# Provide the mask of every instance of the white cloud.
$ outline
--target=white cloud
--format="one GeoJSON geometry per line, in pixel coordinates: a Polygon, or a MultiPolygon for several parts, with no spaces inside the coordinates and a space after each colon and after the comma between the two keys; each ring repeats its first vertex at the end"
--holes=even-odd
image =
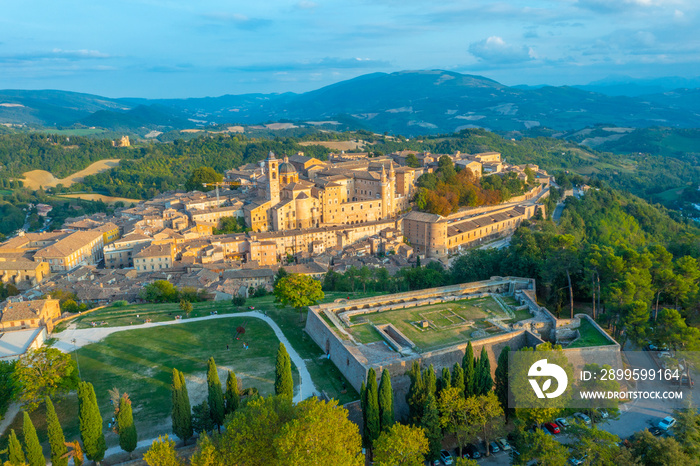
{"type": "Polygon", "coordinates": [[[527,61],[536,58],[534,51],[530,48],[525,46],[517,46],[508,44],[500,36],[492,36],[484,40],[470,44],[468,51],[477,58],[486,62],[497,63],[515,63],[527,61]]]}

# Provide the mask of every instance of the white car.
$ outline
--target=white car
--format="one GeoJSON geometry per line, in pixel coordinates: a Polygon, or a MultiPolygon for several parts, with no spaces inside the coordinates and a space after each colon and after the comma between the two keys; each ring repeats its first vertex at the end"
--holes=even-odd
{"type": "Polygon", "coordinates": [[[556,424],[560,426],[560,428],[568,428],[570,425],[566,418],[557,418],[555,421],[556,424]]]}
{"type": "Polygon", "coordinates": [[[677,423],[676,419],[670,416],[663,418],[658,424],[658,427],[663,430],[666,431],[672,427],[677,423]]]}
{"type": "Polygon", "coordinates": [[[574,417],[580,420],[586,425],[591,425],[591,419],[585,414],[578,412],[574,414],[574,417]]]}
{"type": "Polygon", "coordinates": [[[511,447],[508,442],[506,438],[499,438],[497,441],[503,451],[507,451],[511,450],[511,447]]]}

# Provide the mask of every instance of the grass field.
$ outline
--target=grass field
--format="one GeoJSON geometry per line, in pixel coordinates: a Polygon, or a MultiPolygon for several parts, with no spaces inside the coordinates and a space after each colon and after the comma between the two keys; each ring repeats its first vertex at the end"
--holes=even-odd
{"type": "Polygon", "coordinates": [[[71,135],[78,136],[87,136],[91,135],[104,133],[105,131],[104,129],[94,128],[80,128],[76,129],[66,129],[62,130],[54,129],[40,131],[46,133],[71,136],[71,135]]]}
{"type": "MultiPolygon", "coordinates": [[[[325,358],[324,353],[304,331],[306,316],[305,311],[300,321],[299,313],[288,307],[279,308],[272,295],[264,297],[248,299],[245,305],[239,309],[227,301],[194,303],[190,317],[199,317],[208,315],[213,311],[223,314],[245,311],[252,305],[257,310],[266,312],[279,326],[294,348],[305,361],[315,385],[326,392],[330,397],[338,399],[341,404],[356,400],[359,396],[342,375],[332,362],[325,358]]],[[[153,322],[174,320],[176,315],[182,314],[177,303],[170,304],[149,304],[120,307],[108,307],[79,317],[74,320],[78,328],[91,328],[93,322],[104,322],[104,326],[121,326],[141,324],[147,317],[153,322]]],[[[378,293],[350,293],[328,292],[323,302],[331,302],[341,297],[355,299],[376,295],[378,293]]],[[[64,328],[71,323],[64,323],[59,326],[64,328]]]]}
{"type": "MultiPolygon", "coordinates": [[[[112,417],[113,408],[110,404],[108,390],[114,388],[129,393],[133,403],[135,423],[141,439],[150,438],[171,431],[170,417],[172,368],[176,368],[184,372],[192,407],[200,403],[207,397],[206,378],[206,362],[210,356],[215,358],[221,382],[225,384],[226,370],[234,370],[244,388],[256,387],[263,396],[274,392],[274,370],[278,341],[270,327],[261,320],[243,318],[194,322],[148,329],[136,329],[112,334],[100,342],[80,348],[77,353],[82,378],[94,385],[107,433],[107,423],[112,417]],[[246,333],[240,340],[235,340],[236,326],[245,325],[246,333]],[[249,350],[243,349],[242,340],[249,344],[249,350]]],[[[67,439],[77,438],[79,434],[77,420],[77,400],[75,395],[71,395],[56,404],[67,439]]],[[[31,414],[42,441],[47,437],[43,408],[31,414]]],[[[109,446],[119,443],[116,435],[110,432],[107,436],[109,446]]],[[[21,416],[17,416],[11,428],[21,429],[21,416]]],[[[298,383],[298,373],[293,366],[295,387],[298,383]]]]}
{"type": "Polygon", "coordinates": [[[567,348],[577,348],[593,346],[611,345],[610,341],[586,319],[581,319],[581,324],[578,330],[579,330],[580,336],[570,344],[567,348]]]}
{"type": "MultiPolygon", "coordinates": [[[[351,318],[351,322],[357,319],[366,319],[375,324],[392,324],[396,327],[417,346],[420,351],[426,351],[462,341],[471,339],[471,334],[478,329],[482,329],[492,334],[501,331],[484,320],[490,316],[504,316],[503,311],[493,298],[487,297],[426,306],[367,314],[351,318]],[[426,319],[430,320],[436,328],[432,327],[427,330],[420,330],[411,323],[426,319]],[[462,319],[470,321],[476,321],[474,326],[461,325],[462,319]]],[[[369,325],[358,325],[349,329],[360,342],[365,343],[381,340],[381,336],[369,325]]],[[[530,314],[517,313],[513,322],[530,318],[530,314]]]]}
{"type": "Polygon", "coordinates": [[[56,178],[52,173],[44,170],[34,170],[23,173],[23,180],[24,186],[33,189],[52,187],[62,184],[63,186],[68,187],[74,183],[82,181],[85,176],[91,175],[112,169],[119,164],[120,159],[104,159],[93,163],[86,168],[61,179],[56,178]]]}

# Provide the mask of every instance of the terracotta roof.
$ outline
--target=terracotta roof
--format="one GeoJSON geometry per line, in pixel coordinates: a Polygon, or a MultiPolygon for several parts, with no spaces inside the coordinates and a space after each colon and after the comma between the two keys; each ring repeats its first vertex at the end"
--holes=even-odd
{"type": "Polygon", "coordinates": [[[172,253],[172,243],[167,243],[165,244],[153,244],[148,246],[144,248],[133,256],[134,258],[153,257],[165,256],[166,255],[170,256],[172,253]]]}
{"type": "Polygon", "coordinates": [[[64,257],[69,256],[94,240],[102,237],[102,232],[94,230],[89,231],[81,231],[75,232],[51,245],[45,247],[37,252],[35,256],[38,257],[64,257]]]}
{"type": "Polygon", "coordinates": [[[0,322],[6,322],[39,318],[41,311],[47,302],[57,300],[32,300],[34,301],[12,302],[8,303],[2,311],[2,314],[0,318],[0,322]]]}
{"type": "Polygon", "coordinates": [[[27,260],[19,259],[21,260],[0,260],[0,270],[35,270],[41,263],[27,260]]]}

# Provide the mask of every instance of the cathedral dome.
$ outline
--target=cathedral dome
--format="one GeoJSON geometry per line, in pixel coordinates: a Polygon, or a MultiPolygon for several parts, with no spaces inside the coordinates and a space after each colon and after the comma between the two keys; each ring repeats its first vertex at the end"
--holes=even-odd
{"type": "Polygon", "coordinates": [[[289,174],[296,173],[296,170],[294,166],[290,163],[289,163],[287,158],[285,156],[284,162],[280,164],[278,169],[280,174],[289,174]]]}

